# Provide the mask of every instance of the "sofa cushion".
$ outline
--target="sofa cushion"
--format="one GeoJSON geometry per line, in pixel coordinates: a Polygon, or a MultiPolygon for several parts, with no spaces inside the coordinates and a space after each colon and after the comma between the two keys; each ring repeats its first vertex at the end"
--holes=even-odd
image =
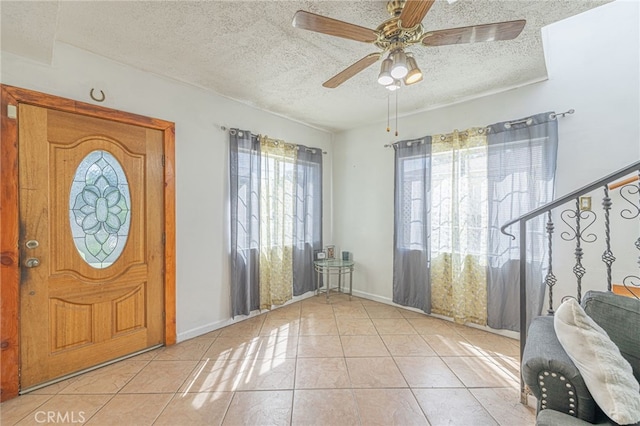
{"type": "Polygon", "coordinates": [[[580,372],[595,401],[605,414],[618,424],[631,424],[640,422],[640,385],[633,375],[633,371],[630,365],[622,356],[618,348],[611,340],[604,329],[588,316],[578,302],[574,299],[568,299],[560,305],[555,314],[554,321],[554,327],[559,341],[580,372]]]}
{"type": "Polygon", "coordinates": [[[622,355],[632,366],[636,379],[640,381],[640,300],[615,294],[611,292],[589,291],[584,296],[582,302],[585,311],[598,325],[604,329],[619,349],[622,355]]]}

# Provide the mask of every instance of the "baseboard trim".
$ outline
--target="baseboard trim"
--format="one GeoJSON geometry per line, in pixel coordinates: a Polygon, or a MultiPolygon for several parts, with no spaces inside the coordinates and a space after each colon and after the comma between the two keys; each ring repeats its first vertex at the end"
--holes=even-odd
{"type": "MultiPolygon", "coordinates": [[[[238,316],[234,318],[230,318],[213,322],[181,332],[177,333],[177,342],[180,342],[191,339],[230,325],[243,321],[264,313],[269,312],[269,310],[256,310],[247,315],[238,316]]],[[[311,291],[302,295],[293,297],[293,298],[284,304],[273,308],[272,310],[276,310],[278,309],[311,297],[315,296],[315,292],[311,291]]]]}
{"type": "Polygon", "coordinates": [[[393,306],[400,306],[394,303],[393,303],[391,299],[387,297],[384,297],[377,295],[354,289],[352,292],[353,296],[359,297],[378,302],[393,306]]]}
{"type": "MultiPolygon", "coordinates": [[[[385,304],[402,309],[407,310],[447,321],[453,322],[453,319],[449,317],[437,314],[427,314],[423,311],[419,309],[400,305],[393,302],[392,299],[357,290],[352,290],[353,295],[359,297],[385,304]]],[[[519,333],[508,330],[502,330],[494,329],[489,327],[471,323],[465,323],[466,326],[474,328],[495,334],[510,338],[515,340],[519,340],[519,333]]]]}

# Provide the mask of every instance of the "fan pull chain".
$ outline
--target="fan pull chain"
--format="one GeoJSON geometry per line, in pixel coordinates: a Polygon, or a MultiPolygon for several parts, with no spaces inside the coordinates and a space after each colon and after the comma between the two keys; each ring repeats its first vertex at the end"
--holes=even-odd
{"type": "Polygon", "coordinates": [[[390,93],[388,93],[387,106],[387,124],[386,131],[389,132],[390,132],[390,93]]]}
{"type": "Polygon", "coordinates": [[[395,135],[397,138],[398,134],[398,93],[399,89],[395,90],[395,114],[395,128],[396,126],[395,135]]]}

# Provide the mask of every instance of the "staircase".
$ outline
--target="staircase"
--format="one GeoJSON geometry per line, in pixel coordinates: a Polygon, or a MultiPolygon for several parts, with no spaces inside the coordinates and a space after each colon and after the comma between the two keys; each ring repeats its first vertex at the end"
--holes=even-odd
{"type": "MultiPolygon", "coordinates": [[[[546,286],[548,314],[554,315],[554,288],[559,282],[553,267],[559,267],[553,260],[560,250],[573,249],[574,262],[569,275],[575,276],[575,295],[567,295],[581,301],[583,290],[583,278],[587,273],[606,274],[606,290],[623,294],[640,299],[640,270],[617,276],[618,283],[612,283],[612,276],[616,271],[615,265],[616,257],[626,257],[637,256],[640,267],[640,161],[638,161],[509,222],[501,226],[501,232],[515,239],[513,227],[519,230],[520,264],[519,278],[520,292],[520,352],[522,356],[527,337],[527,328],[531,318],[527,318],[526,276],[527,272],[527,231],[533,220],[546,219],[545,236],[547,244],[546,269],[545,281],[539,284],[546,286]],[[614,253],[612,223],[619,224],[626,221],[634,221],[637,227],[630,226],[634,233],[632,236],[615,234],[615,238],[621,238],[631,241],[631,246],[620,251],[620,245],[615,242],[618,252],[614,253]],[[586,253],[595,250],[601,250],[600,262],[584,262],[586,253]],[[593,200],[601,200],[601,208],[593,200]]],[[[521,401],[526,404],[526,394],[524,384],[521,378],[521,401]]]]}

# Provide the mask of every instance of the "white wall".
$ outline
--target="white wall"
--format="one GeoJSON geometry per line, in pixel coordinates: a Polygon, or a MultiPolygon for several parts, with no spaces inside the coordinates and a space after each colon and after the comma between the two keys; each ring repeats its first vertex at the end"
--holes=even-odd
{"type": "Polygon", "coordinates": [[[218,126],[237,127],[292,142],[321,148],[329,153],[325,156],[324,209],[326,240],[330,239],[331,221],[331,134],[283,118],[219,96],[209,91],[144,72],[58,42],[55,46],[53,64],[43,64],[3,52],[1,60],[1,83],[30,89],[85,102],[93,102],[89,97],[89,89],[103,90],[107,97],[102,106],[176,122],[177,308],[177,324],[178,340],[183,340],[230,323],[229,269],[228,264],[229,229],[228,222],[228,136],[218,126]]]}
{"type": "MultiPolygon", "coordinates": [[[[556,195],[561,196],[640,159],[639,4],[633,1],[611,3],[546,28],[543,32],[549,79],[536,84],[440,109],[403,117],[399,121],[399,139],[408,139],[519,118],[541,112],[553,110],[560,112],[573,108],[576,113],[559,120],[559,144],[556,195]]],[[[338,183],[334,190],[334,234],[338,248],[353,251],[358,267],[354,279],[354,288],[361,294],[368,294],[386,302],[392,299],[393,191],[393,150],[382,146],[395,140],[385,132],[385,122],[340,133],[336,135],[334,147],[334,181],[338,183]]],[[[569,247],[567,256],[555,264],[559,282],[556,294],[575,294],[575,281],[571,275],[573,249],[569,247]]],[[[631,244],[625,250],[617,250],[618,263],[626,271],[638,273],[635,263],[638,254],[631,244]]],[[[602,249],[597,247],[584,263],[588,267],[599,260],[602,249]]],[[[638,221],[626,224],[633,227],[628,235],[631,243],[638,236],[638,221]]],[[[586,285],[603,289],[603,284],[585,278],[586,285]]],[[[594,198],[594,209],[600,209],[600,201],[594,198]]],[[[427,76],[422,84],[430,84],[427,76]]]]}

